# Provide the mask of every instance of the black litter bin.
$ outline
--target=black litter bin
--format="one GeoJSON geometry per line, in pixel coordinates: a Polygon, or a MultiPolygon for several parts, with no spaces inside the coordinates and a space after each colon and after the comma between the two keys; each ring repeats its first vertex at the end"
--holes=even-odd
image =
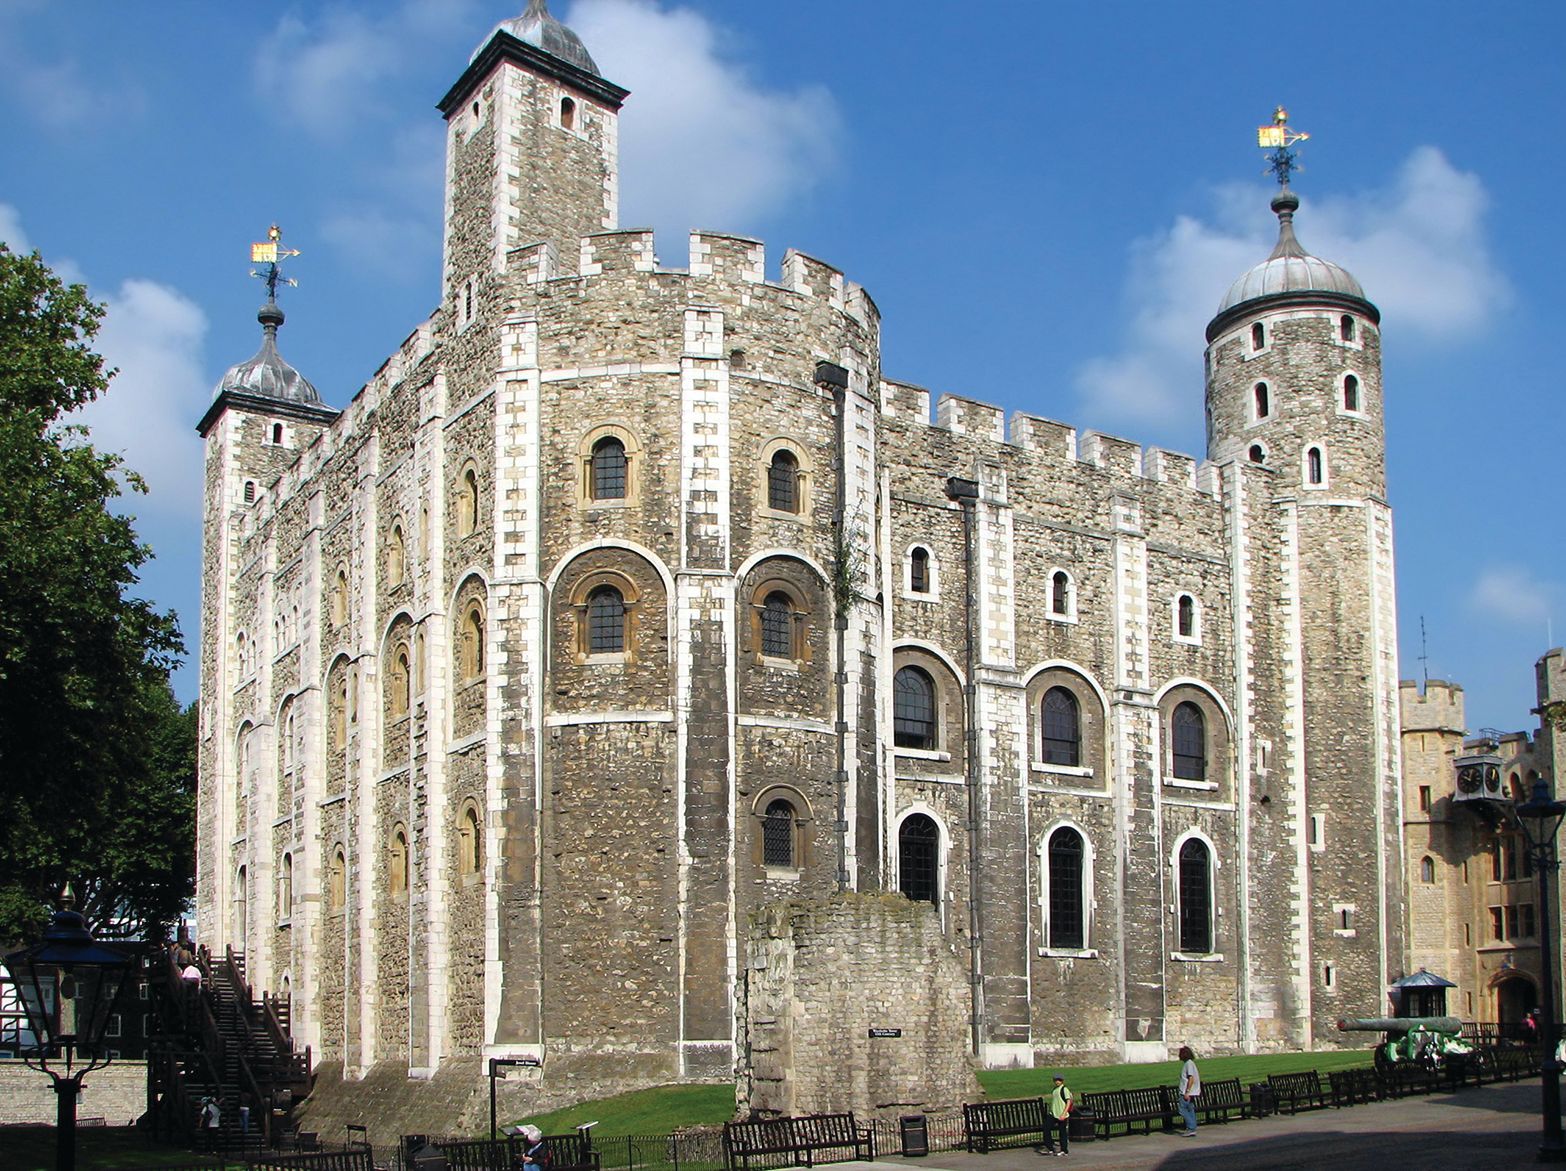
{"type": "Polygon", "coordinates": [[[926,1156],[930,1153],[927,1119],[922,1113],[900,1116],[901,1154],[906,1157],[919,1157],[926,1156]]]}
{"type": "Polygon", "coordinates": [[[1249,1089],[1251,1112],[1253,1118],[1260,1118],[1276,1112],[1276,1100],[1270,1084],[1266,1082],[1250,1083],[1249,1089]]]}
{"type": "Polygon", "coordinates": [[[1072,1142],[1093,1141],[1097,1138],[1096,1125],[1096,1114],[1092,1109],[1079,1109],[1073,1111],[1069,1117],[1069,1134],[1072,1142]]]}

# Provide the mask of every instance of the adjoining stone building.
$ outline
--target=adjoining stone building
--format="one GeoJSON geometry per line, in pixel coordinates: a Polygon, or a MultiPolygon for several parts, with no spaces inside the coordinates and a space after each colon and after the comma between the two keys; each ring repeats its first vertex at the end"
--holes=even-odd
{"type": "MultiPolygon", "coordinates": [[[[1550,909],[1539,904],[1539,888],[1513,808],[1530,797],[1535,782],[1543,778],[1552,794],[1566,771],[1566,738],[1546,719],[1533,733],[1484,730],[1470,737],[1465,724],[1463,688],[1453,683],[1429,679],[1423,686],[1405,680],[1401,690],[1410,963],[1455,983],[1448,1009],[1465,1019],[1516,1030],[1529,1010],[1542,1005],[1541,928],[1546,915],[1551,916],[1556,978],[1560,979],[1562,934],[1557,890],[1550,909]]],[[[1537,710],[1566,700],[1566,652],[1554,648],[1535,665],[1537,710]]]]}
{"type": "Polygon", "coordinates": [[[1385,493],[1379,314],[1350,274],[1305,252],[1293,235],[1294,195],[1278,194],[1279,246],[1230,288],[1207,332],[1205,461],[943,394],[883,375],[875,302],[830,265],[789,250],[775,274],[760,241],[695,231],[686,268],[661,265],[650,232],[617,228],[617,114],[626,95],[538,2],[487,39],[440,105],[448,124],[442,304],[339,413],[276,354],[277,306],[263,309],[264,349],[225,377],[206,416],[198,923],[204,940],[244,952],[255,985],[292,994],[295,1032],[352,1076],[396,1068],[421,1077],[462,1056],[534,1056],[546,1071],[623,1081],[731,1077],[740,1045],[736,1000],[752,917],[771,905],[885,891],[925,904],[966,970],[973,1049],[990,1066],[1067,1054],[1157,1060],[1188,1039],[1211,1053],[1335,1044],[1337,1017],[1381,1013],[1405,959],[1391,511],[1385,493]]]}

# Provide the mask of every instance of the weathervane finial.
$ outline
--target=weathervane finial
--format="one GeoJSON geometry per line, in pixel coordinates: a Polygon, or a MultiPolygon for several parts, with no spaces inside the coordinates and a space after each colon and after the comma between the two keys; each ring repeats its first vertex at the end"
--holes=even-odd
{"type": "Polygon", "coordinates": [[[1259,127],[1257,131],[1258,146],[1267,152],[1268,167],[1262,173],[1274,175],[1281,186],[1287,189],[1292,172],[1304,169],[1297,161],[1297,153],[1289,148],[1309,138],[1307,133],[1294,131],[1288,125],[1288,115],[1286,109],[1281,105],[1276,108],[1272,124],[1259,127]]]}
{"type": "Polygon", "coordinates": [[[250,275],[264,281],[267,286],[269,303],[275,303],[277,286],[281,284],[297,288],[297,280],[283,277],[279,266],[282,260],[300,255],[299,250],[282,248],[280,243],[282,235],[280,227],[274,223],[269,227],[267,241],[251,244],[251,263],[266,266],[261,269],[252,269],[250,275]]]}

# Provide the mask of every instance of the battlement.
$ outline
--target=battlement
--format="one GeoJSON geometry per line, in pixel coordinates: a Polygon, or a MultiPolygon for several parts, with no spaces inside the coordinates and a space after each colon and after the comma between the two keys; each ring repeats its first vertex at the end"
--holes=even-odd
{"type": "Polygon", "coordinates": [[[658,267],[652,228],[642,229],[625,229],[595,233],[581,238],[579,272],[583,276],[594,276],[609,272],[632,271],[653,273],[658,267]]]}
{"type": "Polygon", "coordinates": [[[1441,680],[1429,680],[1422,686],[1416,680],[1402,680],[1399,684],[1399,697],[1402,725],[1405,732],[1422,731],[1463,731],[1465,726],[1464,693],[1461,685],[1441,680]]]}
{"type": "Polygon", "coordinates": [[[704,276],[755,283],[765,282],[766,249],[763,242],[752,238],[731,234],[695,230],[689,233],[689,271],[692,276],[704,276]]]}

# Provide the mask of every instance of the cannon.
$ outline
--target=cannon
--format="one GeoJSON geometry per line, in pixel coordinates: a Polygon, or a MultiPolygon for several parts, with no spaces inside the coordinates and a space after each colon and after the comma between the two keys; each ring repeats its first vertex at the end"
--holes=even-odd
{"type": "Polygon", "coordinates": [[[1337,1022],[1340,1031],[1382,1032],[1384,1041],[1374,1049],[1375,1068],[1384,1072],[1395,1065],[1418,1064],[1434,1072],[1450,1063],[1465,1063],[1476,1058],[1474,1046],[1461,1038],[1462,1023],[1460,1019],[1450,1016],[1398,1018],[1393,1017],[1344,1019],[1337,1022]]]}

